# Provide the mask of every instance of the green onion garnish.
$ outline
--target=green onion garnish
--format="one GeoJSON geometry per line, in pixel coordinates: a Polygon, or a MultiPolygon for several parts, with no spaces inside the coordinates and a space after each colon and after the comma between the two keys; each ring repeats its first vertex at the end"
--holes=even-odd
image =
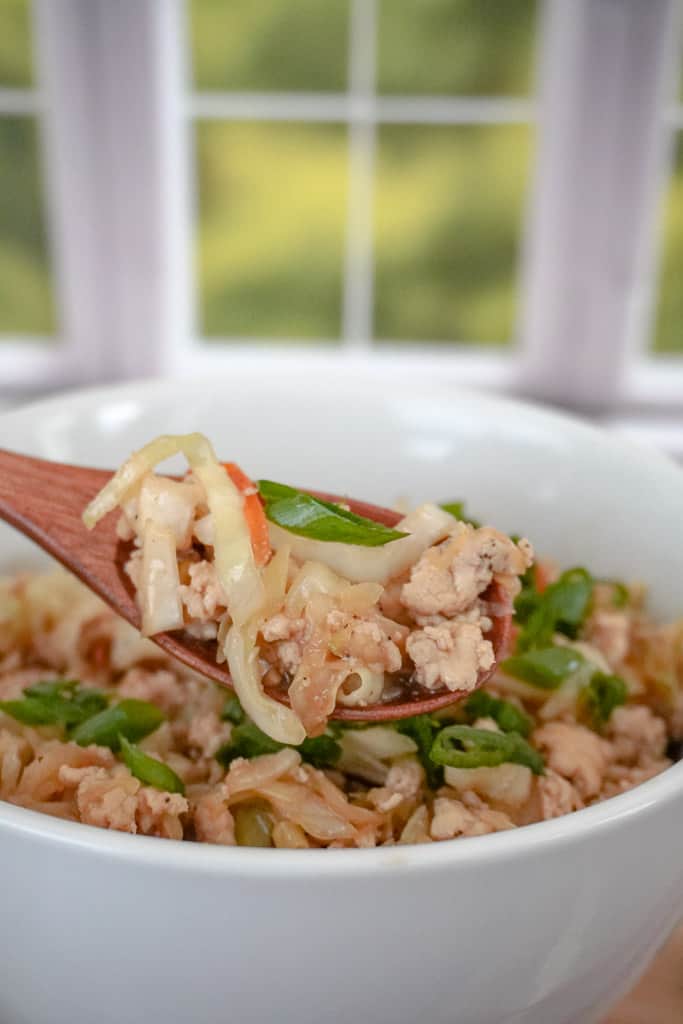
{"type": "Polygon", "coordinates": [[[224,721],[229,721],[236,725],[240,724],[245,720],[245,715],[238,697],[235,695],[228,697],[221,713],[221,719],[224,721]]]}
{"type": "Polygon", "coordinates": [[[433,761],[444,766],[467,769],[482,767],[495,767],[505,763],[517,763],[527,766],[536,774],[544,774],[544,763],[540,754],[533,748],[517,733],[501,733],[460,725],[451,725],[441,730],[435,738],[430,754],[433,761]]]}
{"type": "Polygon", "coordinates": [[[612,603],[613,607],[620,609],[628,605],[630,598],[630,592],[628,588],[624,583],[619,581],[610,580],[606,581],[612,588],[612,603]]]}
{"type": "Polygon", "coordinates": [[[497,698],[482,690],[477,690],[465,701],[464,710],[470,721],[474,721],[481,718],[492,718],[503,732],[515,732],[524,737],[528,736],[533,726],[533,722],[530,716],[509,701],[497,698]]]}
{"type": "MultiPolygon", "coordinates": [[[[250,720],[245,718],[241,723],[233,727],[230,740],[217,751],[216,758],[226,769],[235,758],[242,757],[247,759],[265,754],[276,753],[288,746],[272,739],[263,732],[250,720]]],[[[341,748],[329,730],[320,736],[305,739],[300,745],[292,748],[297,750],[304,761],[317,768],[334,767],[341,755],[341,748]]]]}
{"type": "Polygon", "coordinates": [[[516,602],[516,611],[524,625],[517,642],[517,651],[546,646],[550,643],[555,632],[560,632],[572,638],[576,638],[578,631],[588,612],[595,581],[584,568],[573,568],[565,572],[541,594],[536,591],[532,580],[528,580],[516,602]]]}
{"type": "Polygon", "coordinates": [[[25,724],[34,726],[45,725],[58,725],[73,727],[78,725],[93,715],[107,707],[108,697],[98,690],[83,687],[75,680],[39,682],[25,689],[21,699],[0,702],[0,709],[25,724]]]}
{"type": "Polygon", "coordinates": [[[258,483],[260,494],[264,502],[266,516],[270,521],[294,534],[316,540],[351,544],[370,547],[381,546],[391,541],[403,538],[406,534],[346,510],[335,504],[321,500],[289,486],[261,479],[258,483]]]}
{"type": "Polygon", "coordinates": [[[626,702],[628,691],[625,681],[620,677],[599,672],[595,672],[588,684],[581,692],[579,698],[579,706],[588,722],[594,729],[599,730],[607,723],[614,709],[626,702]]]}
{"type": "Polygon", "coordinates": [[[147,754],[120,733],[119,738],[121,757],[133,776],[145,784],[167,792],[185,794],[184,784],[177,774],[167,765],[161,761],[147,754]]]}
{"type": "Polygon", "coordinates": [[[575,673],[586,662],[582,655],[570,647],[551,646],[511,656],[501,663],[501,668],[506,674],[540,688],[549,690],[556,689],[567,678],[575,673]]]}
{"type": "Polygon", "coordinates": [[[438,720],[426,714],[406,718],[395,722],[395,727],[398,732],[408,736],[413,739],[417,746],[417,755],[423,767],[428,784],[432,789],[436,789],[443,784],[443,768],[431,759],[430,754],[435,736],[441,726],[438,720]]]}
{"type": "Polygon", "coordinates": [[[468,516],[465,510],[465,503],[462,501],[457,501],[453,502],[447,502],[440,505],[441,508],[456,519],[478,528],[482,525],[479,521],[468,516]]]}
{"type": "Polygon", "coordinates": [[[134,699],[126,699],[81,723],[71,734],[71,739],[83,747],[93,744],[110,747],[114,752],[118,751],[121,736],[132,742],[136,742],[152,732],[164,721],[164,715],[157,706],[148,702],[134,699]]]}

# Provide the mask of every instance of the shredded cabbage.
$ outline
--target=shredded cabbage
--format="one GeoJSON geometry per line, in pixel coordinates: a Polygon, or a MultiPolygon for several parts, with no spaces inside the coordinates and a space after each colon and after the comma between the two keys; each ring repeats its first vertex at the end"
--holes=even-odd
{"type": "Polygon", "coordinates": [[[184,435],[163,435],[133,454],[91,502],[82,517],[89,529],[123,501],[144,475],[164,460],[178,453],[184,454],[193,471],[195,478],[202,484],[213,523],[214,541],[214,559],[219,580],[226,595],[231,619],[236,623],[246,622],[263,601],[263,585],[254,560],[249,532],[243,513],[243,497],[218,460],[208,439],[197,433],[184,435]]]}
{"type": "Polygon", "coordinates": [[[176,481],[149,473],[142,479],[137,506],[137,517],[141,525],[152,519],[159,526],[172,531],[177,548],[181,549],[188,546],[191,540],[192,524],[197,504],[204,498],[202,489],[197,483],[176,481]]]}
{"type": "Polygon", "coordinates": [[[142,564],[140,583],[137,596],[141,612],[141,631],[144,636],[150,636],[157,633],[182,627],[183,623],[183,613],[179,590],[180,584],[174,533],[170,529],[157,525],[153,520],[147,519],[143,531],[142,564]]]}
{"type": "Polygon", "coordinates": [[[295,712],[266,695],[263,689],[258,662],[258,649],[255,645],[257,626],[254,622],[241,628],[234,626],[228,630],[224,646],[225,654],[235,690],[246,713],[269,736],[279,742],[292,745],[300,745],[306,737],[305,729],[295,712]]]}

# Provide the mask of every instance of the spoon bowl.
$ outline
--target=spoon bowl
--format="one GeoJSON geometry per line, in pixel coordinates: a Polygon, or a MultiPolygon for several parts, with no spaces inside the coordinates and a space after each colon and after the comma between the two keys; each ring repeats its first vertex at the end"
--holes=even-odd
{"type": "MultiPolygon", "coordinates": [[[[57,463],[0,449],[0,517],[30,538],[66,567],[136,629],[140,630],[141,618],[132,583],[123,569],[130,553],[130,545],[121,541],[116,533],[116,514],[110,513],[91,533],[82,522],[82,511],[113,475],[111,471],[57,463]]],[[[422,691],[415,686],[394,699],[365,707],[336,707],[331,717],[339,720],[380,722],[436,711],[460,700],[471,691],[422,691]]],[[[184,629],[154,634],[150,639],[167,653],[197,672],[232,690],[232,680],[225,664],[217,663],[217,642],[198,639],[184,629]]],[[[479,675],[477,688],[491,678],[506,651],[511,630],[511,612],[492,616],[492,628],[487,635],[493,646],[495,658],[492,667],[479,675]]],[[[346,503],[354,513],[394,527],[402,516],[393,510],[346,497],[311,490],[311,494],[329,501],[346,503]]],[[[504,596],[494,582],[484,596],[493,607],[508,608],[504,596]]],[[[289,704],[286,692],[271,690],[270,695],[284,704],[289,704]]]]}

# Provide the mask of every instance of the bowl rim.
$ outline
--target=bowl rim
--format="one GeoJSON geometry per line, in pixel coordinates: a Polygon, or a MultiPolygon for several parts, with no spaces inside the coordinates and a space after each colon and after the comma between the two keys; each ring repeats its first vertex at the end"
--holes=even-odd
{"type": "MultiPolygon", "coordinates": [[[[221,846],[127,834],[54,817],[0,800],[0,833],[15,833],[40,842],[64,845],[92,854],[159,869],[168,869],[187,874],[235,875],[242,877],[314,877],[358,878],[378,874],[399,874],[416,870],[463,867],[527,856],[558,845],[584,842],[587,836],[619,827],[635,815],[639,817],[661,810],[681,796],[683,789],[683,760],[626,792],[570,814],[499,833],[424,844],[357,849],[274,850],[221,846]]],[[[416,382],[453,399],[462,399],[533,418],[550,427],[595,442],[636,461],[657,462],[662,472],[674,476],[680,484],[681,469],[669,456],[655,448],[609,431],[545,405],[460,386],[426,375],[416,382]]],[[[104,386],[76,388],[45,398],[40,398],[0,413],[0,427],[64,406],[81,406],[134,396],[145,400],[179,388],[216,386],[216,376],[201,375],[187,379],[147,378],[104,386]]],[[[377,385],[372,367],[367,375],[352,371],[353,385],[377,385]]],[[[263,374],[259,364],[239,366],[238,374],[263,374]]],[[[416,377],[398,371],[393,375],[410,383],[411,394],[415,395],[416,377]]],[[[332,383],[326,370],[319,374],[321,383],[332,383]]],[[[333,388],[338,389],[340,381],[335,375],[333,388]]],[[[311,375],[307,373],[306,382],[310,387],[311,375]]]]}
{"type": "Polygon", "coordinates": [[[17,834],[24,838],[154,870],[168,870],[185,875],[235,876],[242,878],[304,878],[310,882],[317,877],[356,880],[376,876],[399,876],[425,870],[461,870],[514,861],[543,853],[549,857],[557,846],[574,846],[627,824],[635,816],[642,822],[651,812],[664,813],[683,793],[683,762],[678,762],[651,779],[622,794],[561,817],[487,835],[420,844],[359,849],[265,849],[222,846],[124,833],[68,820],[0,801],[0,835],[17,834]]]}

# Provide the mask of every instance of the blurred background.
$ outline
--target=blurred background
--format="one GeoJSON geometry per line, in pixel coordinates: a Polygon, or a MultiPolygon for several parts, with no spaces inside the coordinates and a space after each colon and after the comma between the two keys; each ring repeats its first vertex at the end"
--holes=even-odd
{"type": "Polygon", "coordinates": [[[339,358],[389,374],[397,367],[547,400],[620,427],[683,455],[683,16],[677,0],[210,0],[0,0],[0,405],[59,388],[151,375],[211,372],[241,360],[261,360],[266,374],[293,360],[333,368],[339,358]]]}

